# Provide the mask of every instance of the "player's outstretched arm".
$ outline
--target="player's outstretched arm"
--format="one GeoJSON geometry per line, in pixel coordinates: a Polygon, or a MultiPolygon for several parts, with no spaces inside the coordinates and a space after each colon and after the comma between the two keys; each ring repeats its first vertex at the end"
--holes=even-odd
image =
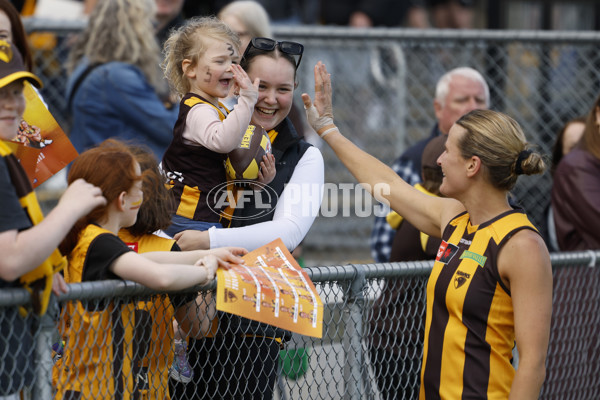
{"type": "Polygon", "coordinates": [[[464,209],[461,204],[454,200],[434,197],[425,195],[406,183],[388,166],[362,150],[341,134],[333,120],[331,79],[324,64],[320,62],[315,67],[315,93],[314,104],[308,94],[304,93],[302,97],[309,122],[313,128],[328,144],[356,179],[379,201],[390,204],[391,208],[406,218],[421,231],[436,237],[441,237],[441,230],[449,218],[447,215],[455,215],[464,209]],[[449,214],[448,209],[452,210],[449,214]]]}

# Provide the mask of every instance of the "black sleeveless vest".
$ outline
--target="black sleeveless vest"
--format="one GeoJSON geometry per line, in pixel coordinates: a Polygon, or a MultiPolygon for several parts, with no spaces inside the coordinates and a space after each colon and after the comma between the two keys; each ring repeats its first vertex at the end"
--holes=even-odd
{"type": "Polygon", "coordinates": [[[247,197],[248,201],[244,202],[243,207],[236,208],[234,212],[230,227],[238,227],[245,226],[272,220],[273,213],[264,214],[257,218],[247,218],[259,214],[261,210],[257,208],[257,200],[260,200],[259,206],[264,210],[264,205],[269,204],[272,211],[276,206],[278,197],[280,196],[291,177],[298,162],[311,145],[300,138],[297,133],[290,120],[287,118],[274,129],[278,133],[272,145],[272,150],[276,163],[276,175],[272,182],[267,185],[269,189],[264,189],[259,193],[247,197]],[[278,196],[271,196],[274,192],[278,196]]]}
{"type": "MultiPolygon", "coordinates": [[[[288,117],[274,129],[278,133],[272,144],[273,153],[276,160],[276,176],[268,186],[277,193],[277,197],[267,195],[268,190],[264,189],[260,192],[263,196],[263,204],[270,203],[274,209],[278,196],[280,196],[291,177],[297,164],[306,151],[311,145],[299,137],[288,117]]],[[[291,333],[283,329],[230,314],[220,313],[222,328],[225,328],[224,332],[233,332],[256,335],[274,338],[280,338],[285,341],[291,339],[291,333]]],[[[243,208],[236,208],[231,224],[232,227],[245,226],[272,220],[273,216],[272,212],[259,218],[254,219],[240,219],[235,217],[251,215],[257,215],[258,210],[254,196],[249,196],[252,201],[244,203],[243,208]]]]}

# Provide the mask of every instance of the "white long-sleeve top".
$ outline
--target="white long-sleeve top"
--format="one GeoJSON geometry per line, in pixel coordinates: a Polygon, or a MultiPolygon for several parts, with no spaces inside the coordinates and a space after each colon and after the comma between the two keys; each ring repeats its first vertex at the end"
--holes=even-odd
{"type": "Polygon", "coordinates": [[[250,251],[260,247],[280,237],[287,248],[291,251],[297,247],[308,232],[319,212],[323,195],[324,177],[324,161],[321,153],[316,147],[310,146],[298,162],[290,179],[277,202],[272,220],[248,226],[225,229],[209,228],[210,249],[225,246],[236,246],[243,247],[250,251]]]}
{"type": "MultiPolygon", "coordinates": [[[[184,130],[183,135],[184,140],[188,143],[197,144],[201,145],[215,152],[223,154],[228,153],[238,147],[245,132],[250,123],[255,104],[258,98],[258,91],[245,89],[247,90],[240,90],[238,102],[223,121],[220,120],[217,110],[213,107],[207,104],[199,104],[193,107],[188,113],[184,130]]],[[[220,110],[225,114],[225,110],[220,110]]]]}

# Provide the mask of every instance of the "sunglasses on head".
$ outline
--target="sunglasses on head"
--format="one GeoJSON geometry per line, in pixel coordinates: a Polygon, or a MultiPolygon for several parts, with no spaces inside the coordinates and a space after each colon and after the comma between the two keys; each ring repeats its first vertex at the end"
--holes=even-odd
{"type": "Polygon", "coordinates": [[[295,66],[297,70],[301,60],[304,48],[302,44],[296,42],[286,41],[277,41],[273,39],[261,37],[256,37],[251,40],[244,53],[242,58],[246,58],[251,48],[255,48],[259,50],[266,51],[273,51],[277,47],[279,47],[279,50],[283,53],[295,56],[299,56],[295,66]]]}

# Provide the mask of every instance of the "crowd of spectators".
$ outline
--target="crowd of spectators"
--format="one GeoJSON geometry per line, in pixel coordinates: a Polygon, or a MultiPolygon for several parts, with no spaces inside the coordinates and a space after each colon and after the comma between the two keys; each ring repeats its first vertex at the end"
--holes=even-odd
{"type": "MultiPolygon", "coordinates": [[[[273,24],[320,24],[343,25],[358,27],[381,26],[435,27],[440,28],[469,28],[473,26],[474,13],[477,7],[477,0],[406,0],[402,1],[384,0],[367,1],[363,0],[346,1],[342,0],[325,1],[315,0],[258,0],[268,13],[273,24]]],[[[37,16],[58,18],[62,15],[69,19],[88,15],[99,0],[11,0],[23,16],[37,16]]],[[[187,18],[204,15],[216,15],[233,0],[196,1],[192,0],[157,0],[157,6],[165,10],[179,10],[182,16],[187,18]]],[[[161,28],[165,28],[161,21],[161,28]]]]}

